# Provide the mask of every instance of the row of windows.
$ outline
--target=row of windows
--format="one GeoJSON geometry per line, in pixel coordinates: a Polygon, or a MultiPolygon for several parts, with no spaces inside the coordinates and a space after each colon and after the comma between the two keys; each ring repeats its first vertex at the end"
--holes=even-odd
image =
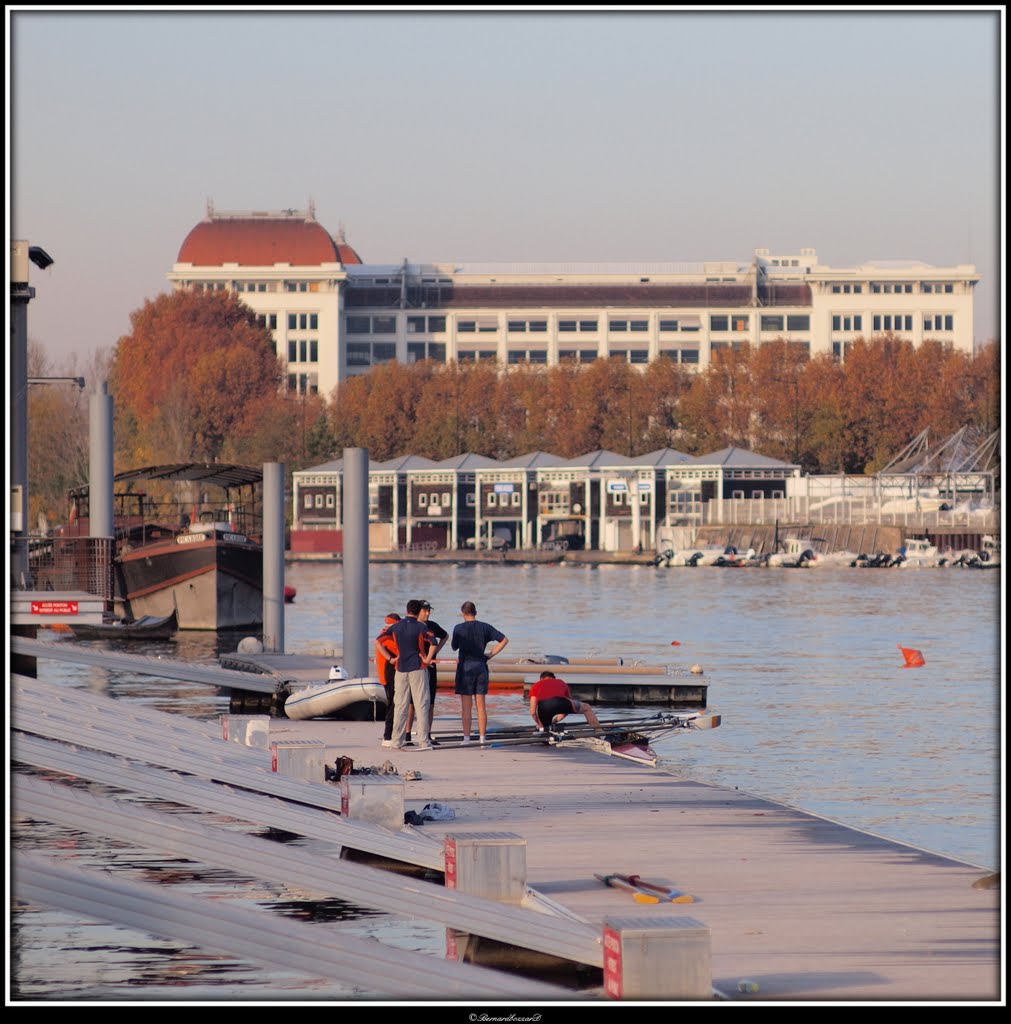
{"type": "MultiPolygon", "coordinates": [[[[397,330],[396,316],[367,316],[355,315],[346,317],[346,329],[348,334],[395,334],[397,330]]],[[[810,316],[806,314],[784,315],[767,314],[760,317],[761,331],[810,331],[810,316]]],[[[710,315],[710,330],[717,332],[742,332],[750,329],[750,314],[710,315]]],[[[447,318],[443,316],[408,316],[407,333],[443,333],[447,328],[447,318]]],[[[496,316],[458,319],[456,326],[458,333],[498,333],[500,325],[496,316]]],[[[701,328],[701,320],[696,314],[683,317],[659,319],[659,332],[698,332],[701,328]]],[[[649,329],[649,320],[645,318],[609,318],[607,328],[610,333],[646,333],[649,329]]],[[[506,330],[510,333],[547,333],[548,319],[509,319],[506,330]]],[[[558,324],[559,333],[595,333],[598,329],[598,319],[559,319],[558,324]]],[[[296,327],[291,319],[297,315],[303,320],[307,314],[289,314],[289,329],[296,327]]],[[[311,326],[315,326],[315,314],[309,314],[313,321],[311,326]]]]}
{"type": "Polygon", "coordinates": [[[487,493],[486,498],[486,503],[488,507],[521,507],[522,495],[518,490],[511,493],[505,493],[499,494],[492,492],[487,493]]]}
{"type": "Polygon", "coordinates": [[[318,374],[314,373],[289,373],[287,376],[287,388],[289,392],[297,394],[308,395],[313,395],[318,393],[318,374]]]}
{"type": "MultiPolygon", "coordinates": [[[[912,315],[881,315],[873,317],[873,330],[912,330],[912,315]]],[[[927,331],[953,331],[954,316],[946,314],[923,314],[923,328],[927,331]]],[[[844,316],[835,314],[832,318],[832,331],[859,331],[863,329],[861,315],[844,316]]]]}
{"type": "Polygon", "coordinates": [[[317,493],[305,493],[303,496],[303,507],[308,510],[313,508],[320,509],[325,507],[329,509],[335,508],[335,496],[332,492],[327,494],[317,493]]]}
{"type": "Polygon", "coordinates": [[[314,339],[288,340],[288,362],[314,363],[318,362],[318,341],[314,339]]]}
{"type": "MultiPolygon", "coordinates": [[[[912,294],[914,289],[913,282],[895,282],[891,283],[869,282],[869,292],[877,294],[912,294]]],[[[950,282],[919,282],[919,292],[927,294],[936,293],[951,294],[954,290],[954,284],[950,282]]],[[[857,283],[837,283],[830,286],[833,294],[862,294],[864,285],[857,283]]]]}
{"type": "Polygon", "coordinates": [[[347,346],[346,359],[348,367],[376,365],[396,360],[396,345],[392,343],[349,342],[347,346]]]}

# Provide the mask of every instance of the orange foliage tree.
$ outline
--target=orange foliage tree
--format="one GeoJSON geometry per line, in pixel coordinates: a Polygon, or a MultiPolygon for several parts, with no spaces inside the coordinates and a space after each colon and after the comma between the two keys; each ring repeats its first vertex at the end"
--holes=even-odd
{"type": "Polygon", "coordinates": [[[121,459],[131,466],[164,461],[212,461],[220,456],[226,442],[243,421],[276,397],[283,378],[271,336],[256,320],[253,312],[231,293],[182,291],[159,296],[131,314],[132,331],[118,340],[113,356],[109,380],[117,417],[116,436],[121,459]]]}

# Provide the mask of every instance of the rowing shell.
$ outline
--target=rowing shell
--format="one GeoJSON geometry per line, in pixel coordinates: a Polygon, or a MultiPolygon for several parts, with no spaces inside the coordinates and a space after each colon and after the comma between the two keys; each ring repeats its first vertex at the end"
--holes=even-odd
{"type": "Polygon", "coordinates": [[[546,745],[561,748],[566,747],[585,748],[653,767],[657,765],[658,757],[650,742],[675,730],[687,728],[701,729],[716,728],[721,724],[721,716],[710,713],[703,714],[698,712],[672,713],[666,712],[646,717],[600,722],[601,735],[596,734],[594,728],[587,723],[573,723],[547,732],[532,730],[528,727],[514,727],[488,733],[485,744],[474,742],[465,745],[461,734],[437,735],[440,749],[466,746],[480,749],[519,745],[546,745]]]}

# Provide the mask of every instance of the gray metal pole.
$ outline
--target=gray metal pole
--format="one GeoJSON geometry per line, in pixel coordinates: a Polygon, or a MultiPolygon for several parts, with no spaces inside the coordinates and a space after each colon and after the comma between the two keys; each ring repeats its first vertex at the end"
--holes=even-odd
{"type": "Polygon", "coordinates": [[[265,463],[263,479],[263,647],[266,652],[284,653],[284,526],[284,465],[280,463],[265,463]]]}
{"type": "Polygon", "coordinates": [[[351,679],[369,675],[369,627],[368,558],[368,451],[362,448],[345,448],[343,455],[342,517],[343,525],[343,665],[351,679]]]}
{"type": "Polygon", "coordinates": [[[91,537],[111,538],[114,533],[113,500],[113,399],[108,393],[108,383],[103,381],[98,392],[92,395],[90,400],[89,461],[89,533],[91,537]]]}
{"type": "Polygon", "coordinates": [[[11,245],[10,290],[11,296],[11,358],[10,481],[12,488],[12,502],[20,487],[20,506],[11,508],[12,528],[11,574],[17,588],[28,588],[31,584],[28,559],[29,511],[27,416],[28,375],[27,370],[27,330],[28,304],[36,292],[28,284],[28,242],[15,240],[11,245]]]}

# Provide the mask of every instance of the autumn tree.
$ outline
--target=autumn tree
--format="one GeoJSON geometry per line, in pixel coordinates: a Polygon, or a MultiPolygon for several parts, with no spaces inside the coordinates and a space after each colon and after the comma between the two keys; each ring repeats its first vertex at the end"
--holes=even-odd
{"type": "Polygon", "coordinates": [[[121,460],[130,466],[165,461],[213,461],[219,457],[236,427],[275,398],[283,378],[270,334],[258,324],[252,311],[231,293],[179,291],[149,300],[131,315],[132,332],[118,340],[109,377],[117,414],[116,439],[121,460]]]}
{"type": "Polygon", "coordinates": [[[67,492],[88,482],[90,449],[89,435],[90,397],[107,378],[109,354],[100,350],[84,363],[75,354],[56,366],[37,340],[30,340],[28,346],[28,377],[37,382],[29,385],[27,405],[28,429],[29,523],[33,529],[44,521],[50,525],[63,522],[67,513],[67,492]],[[63,378],[82,378],[85,383],[84,389],[63,378]]]}

